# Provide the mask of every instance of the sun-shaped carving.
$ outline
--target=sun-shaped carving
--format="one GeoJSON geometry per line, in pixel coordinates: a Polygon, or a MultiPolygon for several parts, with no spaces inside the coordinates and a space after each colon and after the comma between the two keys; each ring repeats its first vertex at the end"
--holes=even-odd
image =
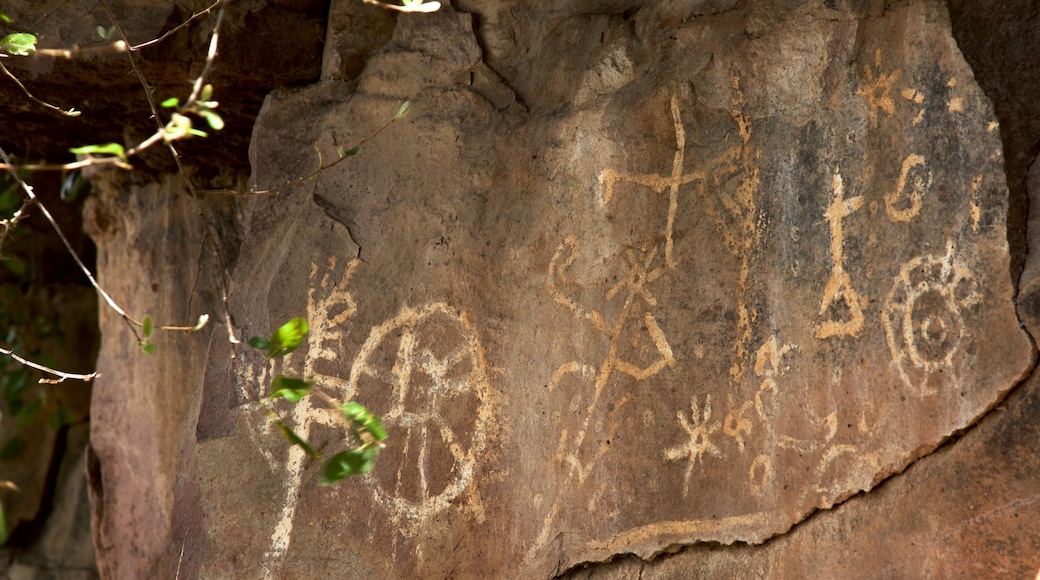
{"type": "Polygon", "coordinates": [[[684,475],[684,497],[688,494],[690,477],[697,460],[703,461],[703,455],[707,453],[718,458],[721,454],[720,450],[710,440],[710,436],[720,428],[720,422],[711,423],[712,407],[711,394],[707,394],[705,398],[704,407],[702,412],[695,395],[691,400],[691,408],[690,419],[681,411],[677,413],[678,420],[683,429],[690,436],[685,443],[670,448],[665,451],[665,458],[670,461],[680,460],[685,457],[689,460],[684,475]]]}

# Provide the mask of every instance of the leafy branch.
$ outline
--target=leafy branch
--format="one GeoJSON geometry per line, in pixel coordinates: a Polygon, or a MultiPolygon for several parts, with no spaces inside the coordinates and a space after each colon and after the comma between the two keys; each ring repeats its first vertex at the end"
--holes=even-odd
{"type": "MultiPolygon", "coordinates": [[[[281,398],[295,405],[309,395],[318,397],[327,405],[340,411],[337,416],[352,435],[358,445],[340,452],[325,460],[319,481],[320,485],[330,485],[352,475],[359,475],[371,471],[380,452],[384,447],[387,434],[378,417],[362,405],[353,401],[341,403],[320,390],[313,389],[313,381],[279,374],[272,379],[268,396],[263,399],[268,403],[281,398]]],[[[301,345],[309,329],[305,318],[294,318],[277,329],[270,338],[254,336],[247,342],[251,347],[265,352],[269,359],[282,358],[301,345]]],[[[268,407],[266,411],[283,436],[292,444],[298,446],[309,456],[318,461],[323,459],[322,454],[281,420],[272,408],[268,407]]]]}

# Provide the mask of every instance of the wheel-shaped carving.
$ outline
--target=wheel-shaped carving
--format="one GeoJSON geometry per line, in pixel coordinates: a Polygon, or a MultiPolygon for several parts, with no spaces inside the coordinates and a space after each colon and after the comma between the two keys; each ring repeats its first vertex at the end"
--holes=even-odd
{"type": "Polygon", "coordinates": [[[417,310],[405,306],[399,315],[373,328],[352,366],[347,394],[380,416],[389,435],[379,466],[372,475],[378,500],[398,514],[419,517],[444,510],[471,484],[477,461],[486,447],[491,416],[490,393],[486,365],[476,329],[464,313],[441,303],[433,303],[417,310]]]}

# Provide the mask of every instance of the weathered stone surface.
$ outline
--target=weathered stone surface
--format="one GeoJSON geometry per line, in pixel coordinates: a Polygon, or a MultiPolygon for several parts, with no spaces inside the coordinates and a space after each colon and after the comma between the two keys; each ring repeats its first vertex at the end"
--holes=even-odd
{"type": "Polygon", "coordinates": [[[1040,70],[1031,65],[1040,46],[1040,21],[1036,17],[1037,6],[1031,1],[970,0],[947,0],[955,37],[980,85],[992,102],[997,117],[1008,122],[1002,122],[1000,130],[1004,147],[1005,171],[1010,194],[1008,225],[1013,280],[1020,274],[1025,254],[1025,222],[1027,210],[1026,175],[1040,143],[1040,104],[1034,96],[1040,87],[1040,70]]]}
{"type": "MultiPolygon", "coordinates": [[[[91,452],[87,467],[99,572],[103,578],[139,578],[166,577],[175,567],[181,539],[170,534],[178,453],[192,434],[193,426],[185,420],[199,392],[191,386],[201,384],[207,334],[156,333],[156,354],[150,358],[137,347],[141,335],[110,308],[101,308],[100,322],[105,336],[96,368],[102,376],[95,382],[91,411],[91,452]]],[[[204,237],[197,213],[200,207],[214,221],[230,223],[219,204],[194,204],[178,178],[172,177],[157,183],[133,183],[121,173],[109,173],[95,180],[95,193],[85,211],[85,228],[99,246],[97,279],[127,312],[152,315],[158,325],[192,325],[201,313],[215,312],[220,300],[216,277],[220,270],[212,252],[199,252],[204,237]]]]}
{"type": "Polygon", "coordinates": [[[1034,578],[1040,570],[1036,555],[1040,549],[1040,479],[1034,466],[1040,438],[1035,417],[1040,411],[1040,386],[1035,375],[969,434],[913,465],[906,472],[828,512],[819,513],[790,532],[761,546],[690,547],[675,555],[649,562],[627,557],[607,565],[574,570],[567,579],[665,579],[695,577],[744,578],[965,578],[1034,578]]]}
{"type": "MultiPolygon", "coordinates": [[[[974,428],[932,455],[922,458],[899,476],[831,511],[819,514],[764,546],[690,547],[673,556],[650,562],[625,557],[609,564],[574,570],[567,578],[674,578],[690,576],[691,570],[702,571],[713,577],[758,577],[781,578],[829,577],[856,578],[905,577],[977,578],[984,577],[1034,578],[1040,571],[1036,556],[1040,548],[1040,478],[1034,464],[1040,452],[1040,433],[1035,419],[1040,410],[1040,381],[1035,373],[974,428]]],[[[1017,311],[1034,340],[1040,335],[1040,253],[1030,251],[1021,280],[1017,311]]],[[[1027,180],[1030,202],[1028,248],[1040,248],[1040,165],[1034,163],[1027,180]]]]}
{"type": "MultiPolygon", "coordinates": [[[[647,557],[698,542],[758,543],[904,469],[995,405],[1030,367],[1032,350],[1012,311],[1004,221],[1007,199],[996,119],[951,39],[944,8],[927,0],[869,10],[858,3],[762,2],[630,18],[625,6],[592,15],[549,11],[537,23],[545,42],[532,52],[476,81],[484,48],[505,51],[502,10],[474,35],[474,16],[450,11],[399,17],[390,43],[364,67],[354,94],[347,83],[329,83],[270,96],[256,125],[251,158],[257,188],[276,188],[318,166],[314,143],[328,156],[359,141],[412,97],[414,117],[365,145],[361,155],[283,193],[251,200],[229,300],[236,329],[244,340],[306,311],[312,336],[282,367],[308,374],[330,395],[361,401],[383,416],[391,437],[374,473],[327,490],[316,486],[317,466],[283,443],[255,401],[277,368],[214,334],[201,399],[179,405],[199,427],[183,434],[175,496],[148,499],[172,508],[173,538],[185,538],[184,570],[197,577],[312,577],[343,572],[388,577],[537,577],[627,553],[647,557]],[[499,98],[513,85],[528,111],[499,98]]],[[[291,411],[290,422],[328,452],[342,444],[343,433],[320,405],[304,402],[291,411]]],[[[867,496],[872,509],[900,509],[899,491],[867,496]]],[[[791,577],[817,535],[808,534],[791,556],[791,577]]],[[[941,521],[906,521],[907,538],[941,521]]],[[[982,526],[1012,513],[996,505],[982,526]]],[[[942,562],[925,561],[912,570],[944,570],[942,562]]]]}
{"type": "Polygon", "coordinates": [[[85,474],[86,451],[89,435],[89,425],[82,423],[63,430],[59,436],[62,440],[59,450],[64,452],[54,482],[54,504],[44,506],[45,519],[40,517],[38,541],[31,545],[12,551],[9,547],[0,553],[0,574],[12,580],[27,579],[90,580],[98,578],[91,534],[90,513],[85,474]],[[6,561],[9,553],[12,561],[6,561]]]}

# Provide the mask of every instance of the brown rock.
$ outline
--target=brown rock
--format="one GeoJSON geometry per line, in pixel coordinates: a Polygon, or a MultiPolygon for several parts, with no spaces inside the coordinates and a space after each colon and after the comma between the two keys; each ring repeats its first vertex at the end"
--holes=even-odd
{"type": "MultiPolygon", "coordinates": [[[[360,155],[282,193],[252,199],[229,304],[241,338],[262,334],[306,311],[312,330],[307,344],[277,367],[240,345],[231,363],[225,337],[214,334],[196,441],[185,444],[173,526],[196,547],[186,565],[201,577],[229,577],[243,568],[260,577],[318,576],[344,570],[383,577],[541,576],[628,553],[647,558],[689,543],[759,543],[905,469],[993,407],[1031,366],[1032,349],[1012,310],[1004,220],[1007,199],[996,119],[951,39],[945,9],[932,1],[870,12],[835,4],[756,2],[636,36],[625,14],[555,15],[555,33],[525,58],[523,74],[499,70],[534,113],[528,114],[468,84],[481,51],[468,14],[401,15],[390,43],[364,68],[356,95],[337,82],[272,94],[257,121],[251,153],[256,188],[275,188],[309,173],[340,147],[350,148],[412,97],[414,116],[365,144],[360,155]],[[317,465],[281,441],[256,402],[272,375],[288,369],[304,374],[333,397],[358,400],[381,415],[391,437],[374,473],[327,490],[316,486],[317,465]]],[[[343,432],[318,402],[279,410],[326,452],[343,446],[343,432]]],[[[874,499],[881,511],[898,508],[899,494],[874,499]]],[[[904,570],[944,570],[941,563],[923,561],[904,570]]],[[[807,549],[792,543],[792,563],[807,549]]],[[[879,545],[863,561],[885,557],[879,545]]]]}

